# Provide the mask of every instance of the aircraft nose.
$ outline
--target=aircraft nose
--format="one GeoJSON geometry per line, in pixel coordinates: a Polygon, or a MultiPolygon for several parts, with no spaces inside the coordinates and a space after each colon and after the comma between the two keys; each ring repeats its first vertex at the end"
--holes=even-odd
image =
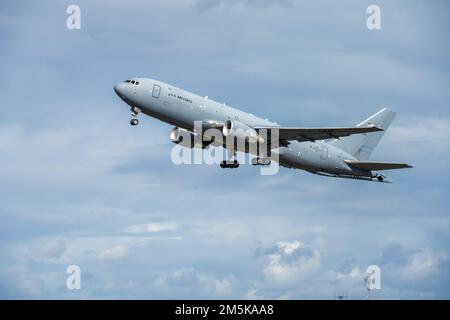
{"type": "Polygon", "coordinates": [[[123,83],[119,83],[114,86],[114,90],[119,97],[122,97],[123,95],[123,88],[124,84],[123,83]]]}

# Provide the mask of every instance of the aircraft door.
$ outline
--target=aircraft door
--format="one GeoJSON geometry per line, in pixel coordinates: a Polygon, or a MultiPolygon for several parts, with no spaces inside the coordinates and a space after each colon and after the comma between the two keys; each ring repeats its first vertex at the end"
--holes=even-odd
{"type": "Polygon", "coordinates": [[[161,89],[162,88],[158,85],[154,84],[153,87],[152,93],[152,97],[156,98],[158,99],[160,95],[161,89]]]}

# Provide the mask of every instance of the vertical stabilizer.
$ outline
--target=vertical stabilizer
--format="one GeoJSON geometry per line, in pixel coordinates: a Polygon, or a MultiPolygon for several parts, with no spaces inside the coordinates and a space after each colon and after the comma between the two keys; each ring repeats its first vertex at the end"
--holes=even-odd
{"type": "Polygon", "coordinates": [[[392,122],[396,114],[397,113],[387,108],[383,108],[378,112],[356,126],[359,127],[365,127],[371,124],[384,130],[371,133],[357,134],[339,139],[333,140],[331,144],[353,155],[356,159],[363,160],[367,160],[375,148],[385,132],[392,122]]]}

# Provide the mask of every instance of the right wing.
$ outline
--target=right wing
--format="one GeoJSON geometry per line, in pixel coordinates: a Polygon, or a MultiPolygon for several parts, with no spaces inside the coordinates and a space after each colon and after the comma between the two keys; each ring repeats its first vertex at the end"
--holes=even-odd
{"type": "Polygon", "coordinates": [[[372,125],[373,126],[361,127],[337,128],[308,128],[286,127],[256,127],[253,129],[259,130],[263,129],[270,130],[274,130],[278,129],[280,141],[296,140],[300,142],[305,141],[312,141],[330,139],[338,139],[341,137],[349,136],[355,134],[363,134],[373,132],[382,131],[383,129],[377,127],[372,125]]]}

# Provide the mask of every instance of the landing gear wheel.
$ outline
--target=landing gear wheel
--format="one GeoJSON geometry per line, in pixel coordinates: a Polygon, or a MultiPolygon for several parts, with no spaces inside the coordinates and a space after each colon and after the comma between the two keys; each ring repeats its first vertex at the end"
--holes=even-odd
{"type": "Polygon", "coordinates": [[[271,161],[270,158],[258,158],[258,164],[265,166],[266,166],[270,165],[271,161]]]}
{"type": "Polygon", "coordinates": [[[259,165],[266,166],[270,165],[271,161],[270,158],[264,158],[254,157],[256,158],[252,158],[251,162],[253,166],[259,165]]]}
{"type": "Polygon", "coordinates": [[[133,126],[139,125],[137,124],[139,123],[138,119],[133,118],[133,119],[130,120],[130,124],[133,126]]]}
{"type": "Polygon", "coordinates": [[[232,161],[234,162],[221,161],[220,163],[220,167],[223,168],[238,168],[239,166],[239,162],[236,160],[232,161]]]}

